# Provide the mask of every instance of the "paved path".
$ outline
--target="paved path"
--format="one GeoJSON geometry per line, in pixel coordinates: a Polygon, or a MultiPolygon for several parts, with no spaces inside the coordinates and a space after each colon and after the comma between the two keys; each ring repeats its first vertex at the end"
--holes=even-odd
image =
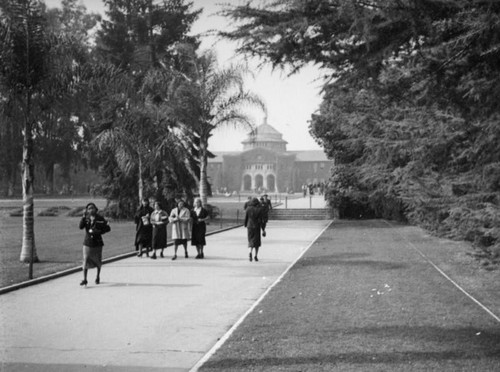
{"type": "Polygon", "coordinates": [[[90,285],[85,289],[78,286],[82,273],[71,275],[0,296],[0,371],[66,371],[175,371],[189,370],[226,332],[303,252],[329,223],[329,221],[272,221],[268,227],[268,237],[264,238],[258,263],[248,263],[246,244],[246,229],[238,228],[207,237],[206,260],[180,259],[171,262],[172,247],[167,249],[168,258],[155,260],[136,257],[105,265],[102,272],[102,285],[96,286],[93,282],[94,270],[89,271],[90,285]]]}

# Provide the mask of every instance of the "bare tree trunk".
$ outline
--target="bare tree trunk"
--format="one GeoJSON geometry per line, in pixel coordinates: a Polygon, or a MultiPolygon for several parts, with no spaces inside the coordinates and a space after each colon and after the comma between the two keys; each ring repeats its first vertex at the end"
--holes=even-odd
{"type": "Polygon", "coordinates": [[[10,197],[14,196],[15,191],[16,179],[18,175],[17,169],[17,165],[11,164],[8,165],[7,175],[8,177],[8,183],[7,196],[10,197]]]}
{"type": "MultiPolygon", "coordinates": [[[[31,124],[27,118],[24,129],[23,150],[22,173],[23,210],[23,224],[22,247],[20,258],[20,262],[26,262],[33,263],[39,261],[36,250],[34,228],[34,199],[33,192],[34,172],[33,149],[33,141],[31,124]]],[[[30,278],[32,277],[31,266],[30,268],[30,278]]]]}
{"type": "Polygon", "coordinates": [[[46,188],[46,194],[52,194],[54,190],[55,181],[54,178],[54,164],[49,164],[51,165],[47,165],[45,174],[47,190],[46,188]]]}
{"type": "Polygon", "coordinates": [[[139,205],[143,199],[144,181],[143,182],[142,171],[143,173],[142,166],[142,161],[141,156],[142,155],[138,154],[138,187],[139,205]]]}
{"type": "Polygon", "coordinates": [[[208,201],[208,187],[207,164],[207,144],[204,138],[200,138],[200,180],[199,191],[201,200],[203,205],[206,205],[208,201]]]}

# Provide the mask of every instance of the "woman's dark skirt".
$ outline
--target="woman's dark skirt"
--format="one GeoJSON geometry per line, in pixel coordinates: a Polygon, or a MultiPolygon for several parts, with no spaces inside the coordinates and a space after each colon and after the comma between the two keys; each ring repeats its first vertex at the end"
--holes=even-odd
{"type": "Polygon", "coordinates": [[[142,244],[143,247],[151,247],[152,239],[152,226],[150,225],[145,225],[147,226],[142,225],[139,229],[136,234],[135,244],[137,245],[142,244]]]}
{"type": "Polygon", "coordinates": [[[162,224],[164,225],[155,225],[153,226],[152,235],[152,249],[161,249],[166,248],[167,244],[167,232],[166,225],[162,224]]]}
{"type": "Polygon", "coordinates": [[[247,228],[248,240],[248,247],[254,248],[258,248],[261,246],[261,242],[260,227],[256,227],[258,228],[247,228]]]}
{"type": "Polygon", "coordinates": [[[206,233],[206,226],[205,222],[202,222],[197,224],[193,224],[191,241],[191,245],[194,246],[204,246],[206,245],[206,241],[205,237],[206,233]]]}
{"type": "Polygon", "coordinates": [[[83,269],[101,268],[102,264],[102,252],[103,246],[99,246],[91,247],[83,245],[83,266],[82,264],[83,269]]]}

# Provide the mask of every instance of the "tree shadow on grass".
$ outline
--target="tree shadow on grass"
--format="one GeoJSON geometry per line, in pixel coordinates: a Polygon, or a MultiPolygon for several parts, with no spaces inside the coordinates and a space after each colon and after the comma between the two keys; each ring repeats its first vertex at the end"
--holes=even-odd
{"type": "MultiPolygon", "coordinates": [[[[425,326],[421,327],[391,326],[389,327],[354,328],[343,330],[334,330],[321,334],[321,339],[315,338],[316,346],[314,354],[306,350],[295,356],[270,356],[277,354],[272,350],[268,349],[264,355],[260,354],[254,357],[249,353],[250,357],[234,358],[228,358],[215,356],[203,365],[203,369],[222,370],[232,370],[237,368],[266,367],[308,366],[315,365],[325,367],[325,365],[333,366],[341,364],[370,364],[377,363],[410,365],[417,362],[432,363],[434,367],[439,368],[440,361],[445,365],[450,361],[463,361],[470,360],[476,363],[495,364],[500,363],[500,331],[481,331],[471,328],[461,328],[453,329],[425,326]],[[371,336],[375,341],[369,346],[369,350],[363,351],[351,340],[353,351],[334,352],[337,350],[345,350],[349,345],[348,337],[352,335],[359,336],[371,336]],[[405,345],[393,351],[387,351],[388,345],[387,338],[391,339],[391,344],[405,345]],[[427,342],[422,348],[422,341],[427,342]]],[[[287,350],[286,345],[287,339],[283,342],[278,339],[273,342],[274,348],[279,351],[287,350]]],[[[245,349],[245,345],[241,344],[231,345],[231,339],[228,344],[234,353],[237,349],[245,349]]],[[[252,345],[248,345],[248,350],[252,350],[252,345]]],[[[307,350],[311,350],[310,343],[307,350]]],[[[226,353],[222,350],[221,356],[226,353]]]]}
{"type": "Polygon", "coordinates": [[[324,255],[312,257],[310,256],[304,258],[297,263],[297,268],[303,267],[314,266],[334,266],[357,267],[365,267],[377,270],[393,270],[406,268],[408,264],[387,261],[371,260],[360,260],[356,259],[352,260],[344,259],[339,259],[339,255],[333,254],[335,255],[324,255]]]}

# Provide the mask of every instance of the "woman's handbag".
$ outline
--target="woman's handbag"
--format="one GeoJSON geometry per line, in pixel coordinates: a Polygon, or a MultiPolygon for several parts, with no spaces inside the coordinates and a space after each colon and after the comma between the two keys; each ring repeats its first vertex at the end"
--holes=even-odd
{"type": "Polygon", "coordinates": [[[149,215],[145,215],[141,217],[142,219],[143,225],[150,225],[150,222],[149,215]]]}

